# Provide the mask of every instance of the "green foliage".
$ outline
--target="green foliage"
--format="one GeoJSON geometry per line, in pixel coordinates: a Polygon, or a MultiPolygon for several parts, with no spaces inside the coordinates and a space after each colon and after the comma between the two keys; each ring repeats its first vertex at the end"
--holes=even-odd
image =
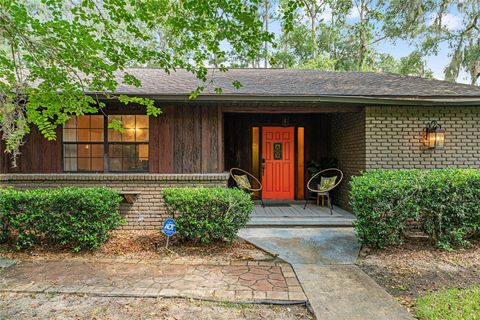
{"type": "Polygon", "coordinates": [[[447,47],[450,60],[444,71],[445,80],[456,81],[462,70],[468,74],[472,85],[477,84],[480,77],[480,30],[480,5],[478,0],[449,0],[411,1],[407,4],[403,1],[391,1],[385,12],[385,31],[387,35],[403,34],[403,38],[410,40],[417,46],[417,50],[423,56],[434,55],[438,53],[441,48],[447,47]]]}
{"type": "Polygon", "coordinates": [[[445,249],[449,249],[454,245],[464,246],[469,244],[468,238],[480,235],[480,171],[473,169],[437,169],[435,170],[370,170],[357,177],[353,177],[351,183],[351,205],[357,217],[355,224],[356,233],[358,238],[362,243],[379,247],[402,242],[402,234],[405,229],[407,220],[412,219],[418,220],[423,229],[438,246],[445,249]]]}
{"type": "Polygon", "coordinates": [[[117,192],[104,188],[58,188],[54,189],[42,189],[22,191],[11,189],[4,189],[0,191],[0,222],[1,240],[14,239],[19,250],[33,246],[41,240],[78,251],[85,249],[93,250],[97,248],[108,239],[108,232],[122,224],[123,220],[119,213],[119,205],[121,198],[117,192]]]}
{"type": "Polygon", "coordinates": [[[231,240],[235,238],[238,230],[245,226],[253,209],[254,205],[250,195],[238,189],[214,188],[166,188],[162,192],[168,215],[175,215],[175,220],[177,224],[177,233],[181,238],[191,240],[198,240],[204,243],[208,243],[212,241],[226,239],[231,240]]]}
{"type": "Polygon", "coordinates": [[[400,58],[398,70],[399,74],[410,76],[417,76],[429,78],[433,78],[433,72],[429,69],[425,70],[425,68],[422,54],[418,51],[415,51],[405,57],[400,58]]]}
{"type": "MultiPolygon", "coordinates": [[[[39,1],[31,0],[0,0],[0,78],[0,131],[8,153],[15,158],[31,126],[35,125],[48,140],[56,139],[56,129],[74,115],[97,113],[104,105],[93,93],[119,100],[126,104],[133,103],[145,106],[148,115],[157,116],[162,112],[150,99],[123,96],[117,97],[113,94],[120,84],[138,87],[142,84],[137,78],[125,71],[128,66],[155,66],[168,72],[177,68],[185,68],[202,81],[207,82],[208,74],[205,62],[209,56],[225,57],[224,47],[229,46],[235,51],[242,51],[248,59],[253,59],[264,42],[272,40],[272,35],[262,29],[262,24],[257,14],[261,0],[188,0],[184,1],[166,0],[84,0],[80,1],[58,0],[39,1]]],[[[198,96],[204,86],[200,85],[192,94],[192,98],[198,96]]],[[[220,69],[226,71],[222,63],[220,69]]]]}
{"type": "Polygon", "coordinates": [[[416,308],[418,318],[424,320],[435,320],[440,319],[449,320],[480,319],[480,287],[478,286],[461,289],[456,288],[443,290],[425,295],[419,298],[418,297],[416,308]]]}
{"type": "Polygon", "coordinates": [[[299,66],[300,69],[314,69],[328,71],[334,71],[335,69],[335,61],[330,57],[322,55],[320,55],[310,60],[306,61],[300,65],[299,66]]]}
{"type": "Polygon", "coordinates": [[[302,68],[339,71],[366,71],[399,73],[404,75],[431,76],[431,72],[425,69],[424,52],[420,50],[415,51],[411,54],[398,60],[392,56],[380,52],[378,44],[406,38],[410,29],[396,27],[400,20],[394,18],[402,13],[404,4],[398,6],[397,1],[390,2],[370,0],[350,1],[352,0],[324,1],[317,1],[307,0],[303,1],[287,0],[282,0],[279,5],[281,10],[286,8],[290,10],[289,15],[283,15],[281,35],[277,39],[278,44],[277,49],[272,53],[270,62],[273,67],[296,68],[302,68]]]}

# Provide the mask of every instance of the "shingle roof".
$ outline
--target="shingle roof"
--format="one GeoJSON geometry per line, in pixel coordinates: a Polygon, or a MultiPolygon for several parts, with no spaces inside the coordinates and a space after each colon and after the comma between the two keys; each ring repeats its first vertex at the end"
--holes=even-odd
{"type": "Polygon", "coordinates": [[[268,96],[272,97],[293,96],[355,96],[378,97],[443,97],[454,98],[458,97],[475,98],[480,98],[480,87],[444,81],[405,76],[388,73],[358,72],[329,72],[313,70],[275,69],[231,69],[225,73],[214,69],[209,69],[209,77],[213,82],[203,83],[186,70],[172,71],[169,76],[163,69],[147,68],[133,68],[126,70],[143,82],[140,88],[124,85],[120,85],[117,89],[117,93],[160,96],[165,95],[188,95],[199,85],[205,85],[204,95],[214,95],[214,87],[222,87],[224,96],[268,96]],[[232,84],[236,79],[243,85],[239,90],[235,89],[232,84]]]}

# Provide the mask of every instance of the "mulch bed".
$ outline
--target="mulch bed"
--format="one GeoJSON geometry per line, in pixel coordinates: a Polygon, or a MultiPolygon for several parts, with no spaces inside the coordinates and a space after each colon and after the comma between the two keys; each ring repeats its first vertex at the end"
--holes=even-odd
{"type": "Polygon", "coordinates": [[[363,249],[357,264],[368,274],[412,312],[414,311],[416,298],[428,292],[446,288],[461,288],[480,283],[480,240],[474,241],[472,247],[465,249],[461,248],[451,252],[440,250],[427,241],[423,240],[410,240],[401,246],[391,246],[382,250],[367,248],[363,249]]]}
{"type": "Polygon", "coordinates": [[[6,244],[0,245],[0,256],[11,259],[27,260],[38,259],[59,259],[75,257],[94,258],[124,257],[152,259],[169,257],[172,258],[207,259],[228,261],[231,260],[271,260],[273,257],[252,245],[240,239],[235,240],[231,242],[217,242],[206,245],[206,244],[179,241],[175,236],[170,239],[169,247],[170,251],[165,250],[166,237],[158,231],[147,231],[113,230],[110,235],[110,239],[94,252],[85,251],[77,253],[74,253],[70,250],[44,244],[37,246],[33,249],[21,251],[16,250],[13,244],[6,244]]]}

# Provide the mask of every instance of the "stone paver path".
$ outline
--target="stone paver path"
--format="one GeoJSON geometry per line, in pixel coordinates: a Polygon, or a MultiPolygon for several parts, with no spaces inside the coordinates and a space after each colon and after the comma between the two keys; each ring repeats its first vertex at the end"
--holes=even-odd
{"type": "Polygon", "coordinates": [[[3,268],[7,268],[14,265],[17,262],[13,260],[0,258],[0,269],[3,268]]]}
{"type": "Polygon", "coordinates": [[[353,228],[250,228],[239,231],[239,235],[250,242],[292,264],[295,271],[317,319],[322,320],[409,320],[414,318],[402,307],[382,288],[372,279],[359,268],[353,264],[357,258],[360,247],[355,238],[353,228]]]}
{"type": "Polygon", "coordinates": [[[171,264],[157,263],[153,260],[144,261],[131,259],[120,262],[113,262],[108,259],[104,262],[93,261],[59,260],[27,261],[20,262],[16,265],[0,271],[0,291],[8,292],[80,293],[85,294],[110,296],[149,297],[188,297],[218,300],[247,301],[305,301],[306,297],[290,265],[283,263],[248,261],[233,261],[227,265],[183,264],[171,264]]]}

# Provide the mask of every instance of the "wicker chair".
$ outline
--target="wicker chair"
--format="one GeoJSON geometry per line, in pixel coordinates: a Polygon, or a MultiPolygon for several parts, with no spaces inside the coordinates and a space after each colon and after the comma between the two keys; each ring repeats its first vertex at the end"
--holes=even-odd
{"type": "MultiPolygon", "coordinates": [[[[343,178],[343,172],[336,168],[328,168],[320,171],[314,175],[310,178],[307,184],[307,189],[318,196],[323,195],[321,196],[327,195],[327,202],[330,209],[331,215],[333,215],[333,209],[330,195],[330,191],[337,187],[341,182],[343,178]],[[322,177],[327,182],[323,188],[322,185],[322,177]],[[334,181],[331,179],[335,177],[334,181]],[[320,182],[318,178],[318,177],[320,177],[320,182]],[[316,182],[316,185],[313,183],[316,182]]],[[[306,209],[309,200],[308,195],[303,209],[306,209]]]]}
{"type": "Polygon", "coordinates": [[[238,188],[239,188],[252,195],[253,197],[255,191],[259,193],[257,197],[261,202],[263,207],[265,207],[261,195],[262,185],[260,181],[252,174],[242,169],[238,168],[231,168],[230,171],[230,175],[235,182],[238,188]],[[257,188],[252,187],[252,183],[253,181],[257,183],[259,187],[257,188]]]}

